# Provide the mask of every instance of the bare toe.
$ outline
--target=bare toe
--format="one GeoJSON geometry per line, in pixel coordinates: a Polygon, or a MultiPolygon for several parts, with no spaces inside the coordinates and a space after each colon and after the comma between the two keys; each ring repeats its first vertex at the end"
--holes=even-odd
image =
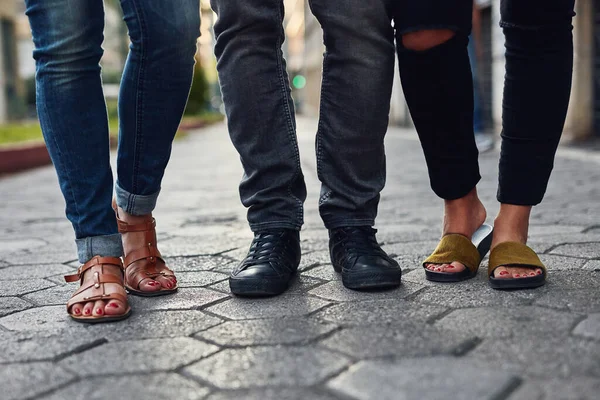
{"type": "Polygon", "coordinates": [[[104,314],[105,302],[103,301],[96,301],[93,306],[93,316],[98,317],[103,316],[104,314]]]}
{"type": "Polygon", "coordinates": [[[162,286],[162,288],[168,289],[172,289],[175,285],[173,281],[170,277],[160,276],[154,279],[162,286]]]}
{"type": "Polygon", "coordinates": [[[150,278],[145,278],[139,285],[139,290],[147,292],[153,292],[161,290],[161,284],[155,280],[150,278]]]}
{"type": "Polygon", "coordinates": [[[82,314],[87,317],[92,315],[93,308],[94,306],[94,302],[89,302],[84,305],[82,314]]]}
{"type": "Polygon", "coordinates": [[[511,274],[506,267],[500,266],[494,270],[494,278],[500,278],[502,279],[511,278],[511,274]]]}
{"type": "Polygon", "coordinates": [[[466,267],[462,264],[458,262],[454,262],[446,266],[445,271],[445,272],[458,273],[463,271],[466,267]]]}
{"type": "Polygon", "coordinates": [[[83,308],[83,305],[79,303],[76,304],[71,307],[71,314],[77,316],[81,316],[83,308]]]}
{"type": "Polygon", "coordinates": [[[121,301],[115,300],[110,300],[106,305],[104,309],[106,315],[119,315],[124,314],[125,310],[125,307],[121,301]]]}

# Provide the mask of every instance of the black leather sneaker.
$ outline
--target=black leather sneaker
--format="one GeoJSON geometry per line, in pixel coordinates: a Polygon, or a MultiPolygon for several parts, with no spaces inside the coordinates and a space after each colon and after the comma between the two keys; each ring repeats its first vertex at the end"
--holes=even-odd
{"type": "Polygon", "coordinates": [[[378,231],[368,226],[360,227],[345,227],[334,229],[329,231],[330,240],[329,245],[331,261],[336,272],[341,272],[344,286],[348,288],[357,290],[366,289],[379,289],[395,287],[401,284],[401,270],[399,264],[385,253],[378,244],[375,235],[378,231]]]}
{"type": "Polygon", "coordinates": [[[288,287],[290,282],[298,268],[301,257],[299,231],[287,229],[278,229],[256,232],[247,256],[231,274],[229,280],[231,292],[236,295],[243,296],[269,296],[283,293],[288,287]]]}

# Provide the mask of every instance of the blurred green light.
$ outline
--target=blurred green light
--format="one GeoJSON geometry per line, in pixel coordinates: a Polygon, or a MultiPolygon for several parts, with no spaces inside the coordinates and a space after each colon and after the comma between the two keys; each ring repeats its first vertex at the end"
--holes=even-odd
{"type": "Polygon", "coordinates": [[[303,89],[306,85],[306,79],[305,77],[301,75],[298,75],[294,77],[292,82],[294,87],[297,89],[303,89]]]}

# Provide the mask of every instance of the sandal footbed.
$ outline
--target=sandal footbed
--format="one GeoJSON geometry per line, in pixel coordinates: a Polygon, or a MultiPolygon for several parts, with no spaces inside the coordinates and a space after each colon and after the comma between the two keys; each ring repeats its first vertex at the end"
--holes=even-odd
{"type": "Polygon", "coordinates": [[[131,315],[132,311],[131,307],[128,307],[127,311],[123,314],[111,316],[93,317],[77,317],[72,314],[69,314],[72,320],[79,323],[93,324],[114,322],[121,321],[128,318],[131,315]]]}

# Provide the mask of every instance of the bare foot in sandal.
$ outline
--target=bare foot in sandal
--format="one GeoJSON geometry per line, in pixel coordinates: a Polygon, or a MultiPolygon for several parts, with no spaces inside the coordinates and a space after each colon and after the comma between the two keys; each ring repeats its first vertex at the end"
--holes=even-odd
{"type": "Polygon", "coordinates": [[[120,258],[96,256],[80,267],[76,274],[65,276],[67,282],[81,281],[81,286],[73,295],[67,304],[67,311],[73,319],[79,322],[93,323],[113,321],[126,318],[131,313],[127,300],[127,294],[123,285],[123,270],[120,258]]]}
{"type": "MultiPolygon", "coordinates": [[[[476,230],[484,223],[487,216],[486,211],[484,206],[478,197],[476,187],[465,196],[459,199],[453,200],[444,200],[444,209],[443,236],[450,234],[459,234],[471,239],[476,230]]],[[[449,264],[426,264],[426,269],[433,272],[458,273],[464,271],[466,267],[462,264],[458,262],[453,262],[449,264]]]]}
{"type": "MultiPolygon", "coordinates": [[[[492,243],[492,251],[499,243],[512,242],[527,244],[529,221],[532,206],[520,206],[514,205],[502,204],[494,223],[494,235],[492,243]]],[[[494,278],[507,279],[515,279],[532,277],[543,274],[542,269],[538,268],[499,266],[493,272],[494,278]]]]}
{"type": "Polygon", "coordinates": [[[144,295],[151,296],[172,293],[177,289],[177,280],[173,272],[168,269],[157,248],[155,228],[155,222],[151,215],[137,216],[126,213],[122,208],[118,207],[116,212],[119,223],[119,231],[121,232],[125,256],[126,280],[126,286],[130,294],[144,295]]]}

